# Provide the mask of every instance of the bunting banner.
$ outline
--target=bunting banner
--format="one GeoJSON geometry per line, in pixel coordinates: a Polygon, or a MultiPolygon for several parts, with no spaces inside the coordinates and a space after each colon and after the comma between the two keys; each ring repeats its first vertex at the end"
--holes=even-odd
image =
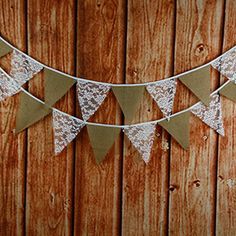
{"type": "Polygon", "coordinates": [[[0,67],[0,102],[20,92],[20,101],[16,117],[16,132],[18,133],[38,122],[45,117],[52,113],[52,123],[54,134],[54,146],[56,155],[62,152],[69,143],[71,143],[86,125],[91,145],[97,163],[102,162],[113,145],[121,130],[136,149],[145,163],[150,162],[151,152],[154,142],[156,127],[160,126],[166,130],[184,149],[188,149],[190,128],[189,119],[191,114],[195,115],[203,122],[223,136],[224,132],[220,94],[236,102],[236,47],[234,47],[222,55],[210,62],[202,66],[172,77],[157,81],[139,84],[115,84],[93,81],[75,77],[56,70],[44,65],[15,48],[0,37],[0,58],[11,52],[11,69],[9,75],[0,67]],[[92,123],[88,121],[96,112],[105,100],[110,90],[113,92],[125,116],[126,124],[124,125],[92,123]],[[145,89],[152,98],[163,113],[163,117],[157,120],[149,121],[142,123],[130,124],[145,94],[145,89]],[[81,112],[82,118],[72,116],[56,109],[52,106],[58,101],[71,89],[74,84],[76,84],[77,97],[81,112]],[[172,114],[178,80],[184,84],[200,101],[190,107],[176,113],[172,114]],[[43,72],[45,83],[45,92],[44,101],[40,100],[25,90],[22,86],[40,72],[43,72]],[[216,90],[210,93],[210,88],[211,78],[210,74],[212,67],[228,78],[228,81],[222,85],[216,90]]]}
{"type": "Polygon", "coordinates": [[[174,103],[174,99],[176,91],[176,87],[177,83],[175,79],[173,79],[169,80],[159,81],[154,84],[149,85],[146,87],[148,92],[149,92],[152,97],[156,102],[165,117],[169,118],[172,112],[173,105],[174,103]]]}
{"type": "Polygon", "coordinates": [[[43,66],[27,57],[23,54],[15,50],[13,50],[13,53],[11,63],[11,69],[10,74],[14,80],[18,83],[19,86],[21,86],[29,80],[35,75],[43,69],[43,66]]]}
{"type": "Polygon", "coordinates": [[[200,99],[205,105],[208,105],[210,101],[210,66],[208,66],[201,69],[202,70],[197,70],[191,73],[179,77],[179,80],[194,93],[196,97],[200,99]]]}
{"type": "Polygon", "coordinates": [[[85,121],[87,120],[94,114],[105,99],[110,89],[110,86],[106,86],[102,84],[97,84],[89,82],[78,82],[77,85],[77,93],[80,106],[82,114],[82,116],[85,121]]]}
{"type": "Polygon", "coordinates": [[[87,125],[87,129],[90,140],[91,145],[93,149],[95,159],[98,164],[101,162],[102,162],[110,148],[111,148],[120,132],[120,128],[114,127],[97,126],[91,125],[87,125]]]}
{"type": "Polygon", "coordinates": [[[85,125],[86,124],[82,121],[74,117],[64,113],[60,112],[57,110],[53,109],[53,123],[54,139],[54,143],[55,153],[56,155],[60,153],[70,142],[74,140],[74,139],[85,125]]]}
{"type": "Polygon", "coordinates": [[[8,97],[12,96],[18,92],[20,88],[20,86],[10,77],[5,74],[1,68],[0,69],[0,101],[2,101],[6,99],[8,97]]]}
{"type": "Polygon", "coordinates": [[[222,116],[222,111],[221,107],[220,96],[216,94],[212,96],[211,99],[210,103],[208,107],[206,106],[202,103],[201,102],[192,108],[191,112],[198,117],[205,123],[221,135],[224,136],[224,130],[222,116]]]}
{"type": "Polygon", "coordinates": [[[151,124],[146,124],[138,126],[132,126],[125,128],[124,127],[124,132],[129,139],[133,145],[138,151],[141,155],[145,163],[148,163],[150,158],[150,155],[153,144],[155,133],[156,128],[156,124],[151,124]]]}
{"type": "Polygon", "coordinates": [[[114,86],[113,85],[112,90],[114,94],[117,99],[120,106],[127,121],[132,121],[134,115],[138,107],[143,96],[144,90],[145,87],[143,86],[122,87],[118,86],[114,86]]]}

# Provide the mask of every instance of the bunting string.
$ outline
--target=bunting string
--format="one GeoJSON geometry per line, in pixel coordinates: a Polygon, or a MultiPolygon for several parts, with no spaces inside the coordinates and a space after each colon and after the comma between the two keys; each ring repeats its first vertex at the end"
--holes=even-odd
{"type": "Polygon", "coordinates": [[[189,146],[189,121],[190,113],[196,116],[221,135],[224,136],[224,131],[220,97],[219,93],[236,102],[235,90],[236,88],[236,46],[210,62],[194,69],[185,72],[162,80],[152,82],[136,84],[114,84],[87,80],[82,78],[77,78],[51,68],[39,62],[17,49],[0,37],[0,57],[12,52],[10,76],[0,67],[0,101],[21,91],[20,104],[17,115],[16,132],[19,132],[29,127],[51,113],[53,118],[52,123],[54,134],[54,142],[55,154],[59,154],[69,143],[73,141],[82,129],[86,126],[97,163],[102,161],[113,144],[121,129],[133,145],[140,154],[144,162],[149,163],[151,151],[154,142],[156,126],[160,125],[186,150],[189,146]],[[126,120],[132,121],[134,115],[144,94],[145,89],[153,99],[163,114],[163,118],[145,122],[126,125],[106,124],[89,122],[90,117],[97,111],[106,98],[110,90],[114,94],[122,110],[126,120]],[[53,107],[56,102],[67,93],[67,91],[76,83],[77,96],[82,115],[82,119],[72,116],[53,107]],[[176,91],[177,80],[184,84],[200,101],[188,108],[173,114],[172,113],[176,91]],[[21,87],[25,83],[31,79],[42,70],[44,71],[45,85],[45,101],[40,100],[21,87]],[[229,79],[214,92],[210,93],[210,70],[211,66],[229,79]]]}

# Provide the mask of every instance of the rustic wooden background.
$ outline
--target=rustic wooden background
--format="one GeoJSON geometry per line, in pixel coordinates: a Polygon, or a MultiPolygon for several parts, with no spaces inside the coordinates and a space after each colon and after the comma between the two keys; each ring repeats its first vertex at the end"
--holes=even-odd
{"type": "MultiPolygon", "coordinates": [[[[222,99],[226,135],[223,139],[196,118],[191,117],[191,146],[189,151],[185,151],[162,129],[158,128],[150,163],[146,165],[140,160],[138,154],[127,139],[121,135],[101,165],[95,164],[86,129],[77,138],[61,155],[54,157],[53,152],[53,136],[50,116],[19,135],[14,135],[15,116],[19,97],[15,96],[0,104],[0,235],[110,235],[230,235],[236,235],[236,148],[236,136],[234,132],[236,125],[236,105],[226,99],[222,99]]],[[[45,64],[73,75],[82,76],[92,80],[120,83],[133,83],[158,80],[190,69],[209,61],[236,44],[236,0],[63,0],[0,0],[0,34],[14,45],[45,64]]],[[[95,122],[122,123],[124,119],[114,96],[110,96],[91,120],[95,122]]],[[[160,118],[161,114],[152,100],[147,95],[136,115],[136,122],[160,118]]],[[[179,84],[174,111],[180,110],[191,105],[197,100],[184,86],[179,84]]],[[[71,114],[80,114],[75,95],[75,87],[55,106],[71,114]]],[[[30,81],[27,87],[31,93],[43,99],[44,90],[43,76],[39,75],[30,81]]],[[[219,77],[218,73],[212,72],[212,90],[216,89],[225,79],[219,77]]],[[[1,60],[9,61],[10,55],[1,60]]],[[[9,67],[5,61],[5,68],[9,67]]]]}

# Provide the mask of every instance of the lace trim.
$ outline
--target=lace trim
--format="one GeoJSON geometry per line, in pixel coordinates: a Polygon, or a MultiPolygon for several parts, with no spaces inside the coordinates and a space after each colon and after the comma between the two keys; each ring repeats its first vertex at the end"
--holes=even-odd
{"type": "Polygon", "coordinates": [[[167,81],[163,80],[151,85],[149,85],[146,87],[148,92],[149,92],[152,97],[156,102],[160,109],[163,113],[165,117],[169,118],[172,112],[173,105],[174,103],[174,99],[176,91],[176,87],[177,83],[175,79],[172,79],[167,81]]]}
{"type": "Polygon", "coordinates": [[[211,96],[211,100],[209,106],[207,107],[201,102],[198,103],[191,111],[192,113],[198,117],[204,122],[212,128],[221,135],[224,136],[224,130],[222,116],[222,111],[221,107],[220,96],[216,94],[216,95],[211,96]]]}
{"type": "Polygon", "coordinates": [[[86,82],[78,82],[77,85],[77,91],[79,103],[81,108],[82,116],[85,121],[89,119],[97,110],[103,102],[105,99],[109,90],[110,90],[110,86],[106,86],[101,84],[97,84],[86,82]]]}
{"type": "Polygon", "coordinates": [[[134,146],[139,152],[141,154],[142,158],[147,164],[150,158],[150,155],[153,144],[154,137],[156,126],[156,124],[146,124],[142,126],[137,126],[132,127],[124,128],[124,132],[134,146]]]}
{"type": "Polygon", "coordinates": [[[10,74],[15,81],[21,86],[29,80],[36,74],[40,72],[43,68],[43,67],[41,64],[37,63],[29,58],[27,57],[23,54],[15,50],[13,52],[11,63],[11,69],[10,74]]]}

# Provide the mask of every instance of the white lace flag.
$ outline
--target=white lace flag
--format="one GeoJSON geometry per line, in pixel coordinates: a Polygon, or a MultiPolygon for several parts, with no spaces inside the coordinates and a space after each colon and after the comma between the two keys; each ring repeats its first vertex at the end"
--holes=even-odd
{"type": "Polygon", "coordinates": [[[77,91],[79,103],[81,108],[82,116],[85,121],[87,120],[95,113],[106,97],[109,90],[110,90],[110,86],[105,85],[101,84],[86,82],[81,82],[81,81],[77,83],[77,91]]]}
{"type": "Polygon", "coordinates": [[[235,46],[232,50],[222,56],[217,60],[212,63],[211,65],[221,73],[229,79],[235,83],[236,83],[236,48],[235,46]]]}
{"type": "Polygon", "coordinates": [[[53,112],[53,122],[54,140],[55,154],[57,155],[58,154],[73,140],[85,125],[86,124],[82,121],[74,117],[64,113],[62,113],[54,109],[53,112]]]}
{"type": "Polygon", "coordinates": [[[216,94],[216,95],[211,96],[211,100],[209,105],[207,108],[203,103],[199,102],[191,111],[192,113],[198,117],[204,122],[212,128],[221,135],[224,136],[224,130],[222,116],[221,104],[220,100],[220,96],[216,94]]]}
{"type": "Polygon", "coordinates": [[[12,96],[18,92],[20,87],[10,76],[7,76],[0,68],[0,101],[2,101],[6,98],[12,96]]]}
{"type": "Polygon", "coordinates": [[[11,61],[11,69],[10,74],[19,85],[21,86],[29,80],[36,74],[40,72],[43,68],[43,66],[21,53],[15,50],[14,49],[11,61]]]}
{"type": "Polygon", "coordinates": [[[156,82],[158,83],[151,84],[146,87],[147,91],[149,92],[152,97],[156,102],[160,109],[163,113],[165,117],[169,118],[172,112],[173,104],[176,91],[176,85],[177,83],[175,79],[170,79],[172,80],[165,80],[156,82]]]}
{"type": "Polygon", "coordinates": [[[147,164],[150,158],[150,155],[153,144],[154,136],[155,134],[156,124],[143,124],[145,125],[136,126],[132,126],[125,128],[124,127],[124,132],[134,146],[139,152],[141,154],[142,158],[147,164]]]}

